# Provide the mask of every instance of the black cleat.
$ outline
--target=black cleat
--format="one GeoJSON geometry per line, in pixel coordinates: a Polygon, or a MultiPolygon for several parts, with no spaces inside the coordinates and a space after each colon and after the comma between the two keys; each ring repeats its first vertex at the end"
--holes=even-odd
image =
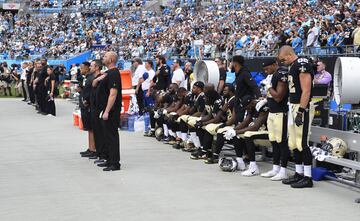
{"type": "Polygon", "coordinates": [[[214,156],[212,156],[208,158],[203,162],[206,164],[217,164],[219,160],[219,158],[214,156]]]}
{"type": "Polygon", "coordinates": [[[207,152],[202,150],[200,147],[197,151],[191,154],[190,159],[197,160],[201,159],[205,159],[207,156],[207,152]]]}
{"type": "Polygon", "coordinates": [[[282,180],[282,183],[286,185],[290,185],[298,182],[302,179],[303,179],[304,176],[300,174],[296,173],[295,172],[294,176],[290,176],[289,178],[282,180]]]}
{"type": "Polygon", "coordinates": [[[103,171],[115,171],[120,170],[120,166],[116,166],[112,165],[113,166],[109,166],[103,169],[103,171]]]}
{"type": "Polygon", "coordinates": [[[309,188],[313,187],[313,185],[312,178],[310,177],[304,176],[302,179],[295,183],[291,184],[291,187],[294,188],[309,188]]]}

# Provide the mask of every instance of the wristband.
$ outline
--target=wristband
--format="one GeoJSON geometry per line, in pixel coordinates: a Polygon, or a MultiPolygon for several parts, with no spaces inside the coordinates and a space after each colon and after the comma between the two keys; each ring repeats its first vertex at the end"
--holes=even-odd
{"type": "Polygon", "coordinates": [[[304,113],[305,111],[305,109],[301,107],[298,108],[298,113],[304,113]]]}

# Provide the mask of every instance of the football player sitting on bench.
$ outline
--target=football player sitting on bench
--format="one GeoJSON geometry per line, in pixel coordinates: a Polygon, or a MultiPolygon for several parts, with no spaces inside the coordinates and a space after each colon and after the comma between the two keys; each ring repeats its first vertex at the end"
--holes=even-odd
{"type": "Polygon", "coordinates": [[[200,159],[205,159],[206,157],[210,157],[208,153],[212,153],[208,149],[208,144],[204,150],[204,135],[206,126],[210,125],[214,123],[217,123],[221,121],[223,104],[223,100],[222,98],[215,89],[215,86],[212,84],[206,84],[204,92],[205,94],[205,98],[206,102],[205,109],[201,116],[197,121],[195,125],[196,133],[200,140],[200,148],[198,148],[196,152],[192,153],[190,158],[195,160],[200,159]]]}

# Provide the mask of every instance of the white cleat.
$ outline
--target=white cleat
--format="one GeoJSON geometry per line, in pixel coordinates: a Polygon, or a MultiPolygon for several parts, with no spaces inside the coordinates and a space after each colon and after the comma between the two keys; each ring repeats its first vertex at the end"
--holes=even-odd
{"type": "Polygon", "coordinates": [[[237,170],[240,171],[244,171],[246,168],[246,166],[244,162],[237,162],[237,170]]]}
{"type": "Polygon", "coordinates": [[[278,174],[274,171],[272,170],[269,171],[265,173],[263,173],[259,176],[266,178],[270,178],[275,176],[276,175],[278,174]]]}
{"type": "Polygon", "coordinates": [[[272,181],[280,181],[288,178],[288,175],[285,173],[279,173],[277,174],[271,178],[269,179],[272,181]]]}
{"type": "Polygon", "coordinates": [[[259,170],[256,166],[256,168],[250,168],[242,173],[242,176],[250,177],[252,176],[256,176],[260,174],[259,170]]]}

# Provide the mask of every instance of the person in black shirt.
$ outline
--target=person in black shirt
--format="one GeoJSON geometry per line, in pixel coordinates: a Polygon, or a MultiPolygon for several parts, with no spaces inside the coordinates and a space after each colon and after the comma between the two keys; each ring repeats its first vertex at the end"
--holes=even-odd
{"type": "MultiPolygon", "coordinates": [[[[103,66],[101,60],[95,60],[91,62],[90,68],[90,72],[95,76],[92,82],[92,89],[90,95],[90,106],[91,122],[93,130],[96,151],[96,155],[99,159],[93,163],[104,163],[108,157],[108,153],[105,147],[105,141],[104,134],[102,126],[102,119],[99,118],[100,112],[101,114],[102,109],[99,109],[97,98],[97,93],[99,93],[99,83],[106,75],[101,73],[102,68],[103,66]]],[[[92,152],[88,149],[85,151],[79,154],[86,154],[92,152]]]]}
{"type": "Polygon", "coordinates": [[[88,131],[88,153],[82,154],[82,157],[88,157],[91,159],[96,159],[97,157],[97,153],[96,153],[94,137],[90,108],[90,98],[92,91],[92,82],[94,78],[94,74],[90,71],[90,63],[88,62],[83,62],[80,66],[80,74],[84,76],[81,87],[82,88],[80,93],[79,100],[79,105],[81,113],[81,117],[83,124],[84,131],[88,131]]]}
{"type": "Polygon", "coordinates": [[[28,62],[28,68],[26,78],[26,82],[28,86],[30,101],[28,102],[29,106],[30,104],[34,104],[35,102],[35,97],[33,87],[33,82],[32,77],[34,70],[34,66],[33,62],[28,62]]]}
{"type": "MultiPolygon", "coordinates": [[[[166,91],[170,83],[171,78],[170,77],[170,67],[166,64],[166,60],[165,57],[161,56],[157,56],[156,58],[157,70],[155,76],[153,80],[153,83],[155,83],[155,89],[157,90],[161,90],[166,91]]],[[[154,85],[150,85],[150,89],[152,86],[154,85]]]]}
{"type": "MultiPolygon", "coordinates": [[[[196,123],[199,119],[205,108],[205,96],[203,92],[205,84],[199,81],[194,83],[192,90],[193,98],[193,104],[192,106],[186,115],[181,115],[183,116],[179,117],[180,121],[180,129],[181,133],[185,133],[190,132],[190,138],[192,142],[195,146],[195,148],[200,148],[200,140],[196,133],[195,125],[196,123]]],[[[192,149],[191,145],[190,144],[189,148],[183,149],[186,151],[191,151],[192,149]]]]}
{"type": "Polygon", "coordinates": [[[106,77],[100,82],[99,86],[100,88],[98,96],[100,97],[98,107],[100,107],[102,111],[101,110],[100,116],[103,121],[103,129],[105,141],[105,145],[108,149],[108,158],[106,162],[97,165],[101,167],[106,167],[103,171],[111,171],[120,170],[120,150],[118,128],[120,122],[121,104],[122,100],[121,78],[119,70],[115,67],[118,60],[118,55],[114,52],[107,52],[104,56],[103,60],[103,64],[108,68],[106,77]]]}
{"type": "Polygon", "coordinates": [[[215,62],[216,62],[219,68],[219,82],[217,88],[217,92],[220,94],[222,94],[225,84],[227,73],[225,72],[227,72],[225,67],[224,66],[224,60],[222,58],[218,57],[219,58],[215,58],[215,62]]]}
{"type": "Polygon", "coordinates": [[[269,136],[269,141],[271,142],[273,149],[273,169],[260,175],[263,177],[269,178],[273,181],[279,181],[287,178],[286,170],[289,154],[289,150],[287,138],[287,122],[288,104],[287,106],[288,98],[288,69],[285,67],[279,67],[275,59],[274,59],[263,62],[263,67],[265,74],[272,76],[268,85],[265,85],[265,89],[267,93],[266,99],[260,101],[257,105],[267,102],[269,109],[269,114],[267,123],[269,136]],[[281,160],[281,169],[280,166],[280,158],[281,160]]]}
{"type": "Polygon", "coordinates": [[[37,102],[39,106],[39,111],[38,113],[45,115],[46,115],[46,102],[45,102],[47,90],[45,86],[45,80],[47,77],[47,60],[45,59],[41,59],[40,63],[41,65],[40,71],[38,77],[37,84],[36,82],[37,92],[37,102]]]}
{"type": "Polygon", "coordinates": [[[309,136],[312,122],[314,115],[314,107],[311,102],[314,73],[314,68],[310,61],[306,58],[299,58],[291,47],[285,46],[280,49],[278,56],[278,59],[286,65],[290,67],[288,76],[289,98],[290,103],[288,133],[289,131],[289,139],[288,143],[289,147],[294,153],[296,168],[296,172],[294,176],[290,177],[282,182],[289,185],[294,188],[299,188],[312,187],[313,183],[311,178],[312,174],[311,175],[312,155],[309,146],[309,136]]]}
{"type": "MultiPolygon", "coordinates": [[[[255,80],[252,78],[251,74],[248,69],[244,66],[244,57],[242,56],[234,56],[232,60],[232,66],[234,69],[236,77],[235,80],[235,84],[236,88],[235,95],[238,100],[246,95],[250,95],[254,97],[255,98],[257,98],[261,96],[260,90],[257,85],[255,80]]],[[[242,120],[244,116],[246,110],[242,110],[237,113],[238,117],[242,120]]]]}
{"type": "MultiPolygon", "coordinates": [[[[205,150],[209,150],[213,149],[211,148],[213,143],[214,137],[217,133],[217,129],[224,123],[232,118],[232,114],[235,106],[235,90],[234,86],[229,84],[230,85],[225,85],[224,89],[223,90],[223,97],[225,98],[223,107],[221,108],[221,112],[216,115],[211,121],[212,121],[212,123],[208,123],[205,127],[203,146],[205,150]]],[[[205,163],[207,164],[211,164],[218,163],[219,155],[219,154],[212,151],[209,158],[205,159],[205,163]]]]}
{"type": "Polygon", "coordinates": [[[47,96],[45,98],[45,113],[49,115],[56,116],[56,109],[54,100],[57,94],[56,93],[56,78],[54,74],[54,70],[53,67],[49,66],[47,68],[47,76],[45,80],[45,86],[47,93],[46,92],[47,96]]]}

